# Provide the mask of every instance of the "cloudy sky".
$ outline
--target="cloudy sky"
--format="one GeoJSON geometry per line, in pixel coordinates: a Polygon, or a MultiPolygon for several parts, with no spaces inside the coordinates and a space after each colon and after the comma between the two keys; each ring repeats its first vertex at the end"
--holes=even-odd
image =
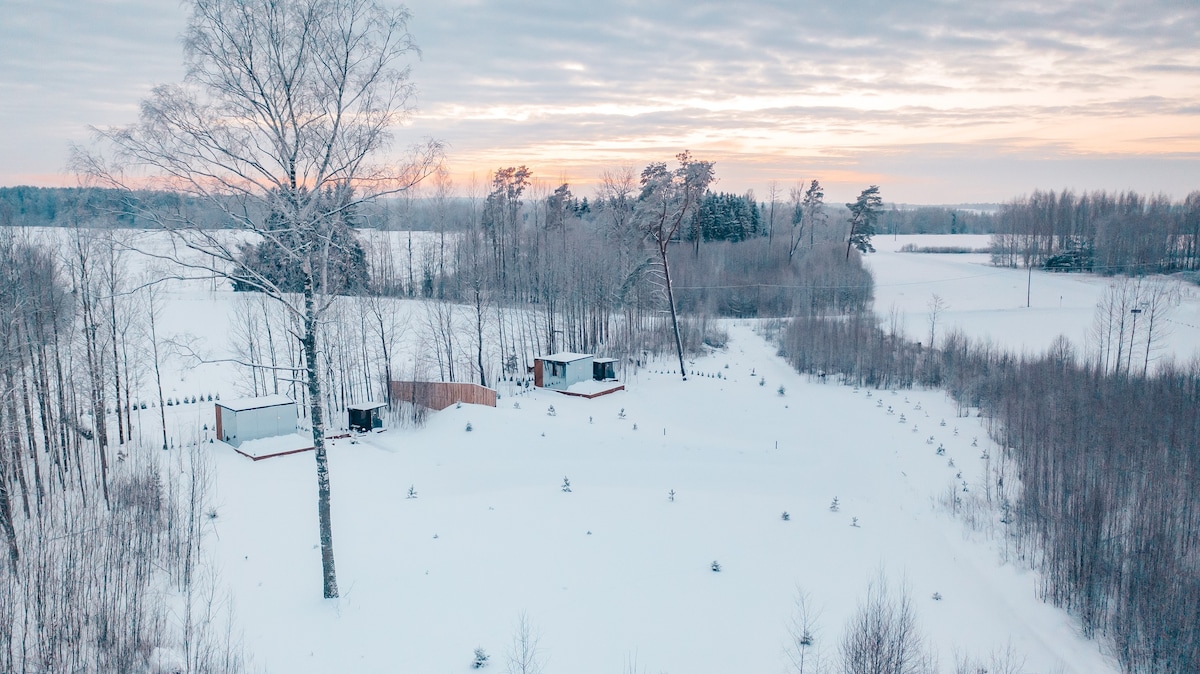
{"type": "MultiPolygon", "coordinates": [[[[413,70],[420,106],[397,139],[440,138],[449,145],[449,163],[459,186],[500,166],[526,164],[548,182],[571,181],[581,194],[603,169],[670,159],[683,148],[717,162],[718,190],[741,192],[752,187],[761,198],[773,180],[783,188],[814,177],[826,184],[831,200],[847,200],[868,184],[878,183],[887,201],[910,203],[1000,201],[1037,189],[1133,189],[1180,198],[1200,187],[1200,3],[1195,0],[1088,1],[862,0],[820,3],[801,0],[738,2],[505,0],[411,0],[411,30],[423,53],[413,70]]],[[[86,142],[89,125],[127,124],[136,118],[138,102],[153,85],[182,78],[180,36],[187,8],[171,0],[0,0],[0,185],[72,183],[64,170],[69,142],[86,142]]]]}

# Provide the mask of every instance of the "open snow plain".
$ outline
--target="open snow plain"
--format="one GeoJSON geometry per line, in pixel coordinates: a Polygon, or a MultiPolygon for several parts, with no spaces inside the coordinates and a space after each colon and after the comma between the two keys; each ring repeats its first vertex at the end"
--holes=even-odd
{"type": "Polygon", "coordinates": [[[678,376],[644,371],[630,382],[630,391],[588,401],[545,392],[502,398],[497,409],[466,405],[434,414],[423,430],[389,430],[360,442],[338,441],[330,451],[335,537],[342,599],[321,600],[312,457],[306,454],[253,463],[226,450],[215,456],[218,491],[210,545],[236,598],[238,617],[258,664],[280,672],[467,672],[475,646],[502,660],[522,611],[539,635],[547,672],[620,672],[631,657],[649,672],[784,672],[787,626],[798,587],[820,612],[817,646],[833,657],[841,629],[881,567],[895,584],[908,583],[925,633],[948,665],[955,650],[983,655],[1010,642],[1028,657],[1029,671],[1113,672],[1094,644],[1078,637],[1068,616],[1037,601],[1034,575],[1001,563],[994,543],[972,540],[936,500],[948,489],[981,489],[981,447],[988,447],[978,418],[955,418],[953,406],[939,392],[874,392],[812,382],[792,372],[748,326],[734,326],[728,350],[690,363],[698,374],[683,383],[678,376]]]}
{"type": "MultiPolygon", "coordinates": [[[[987,339],[1012,351],[1043,352],[1056,337],[1063,334],[1085,354],[1097,303],[1110,283],[1120,279],[1087,274],[1074,274],[991,267],[989,254],[927,254],[898,252],[908,243],[918,247],[957,247],[981,249],[989,247],[990,235],[914,235],[878,237],[873,241],[879,253],[864,257],[875,279],[875,311],[885,316],[895,308],[910,339],[927,342],[930,298],[936,293],[947,305],[939,319],[937,334],[944,334],[947,328],[959,328],[973,338],[987,339]]],[[[1182,361],[1200,353],[1200,287],[1181,283],[1179,302],[1168,317],[1159,356],[1171,354],[1182,361]]]]}
{"type": "MultiPolygon", "coordinates": [[[[794,373],[749,323],[730,323],[729,347],[692,362],[686,384],[665,360],[626,378],[627,391],[589,401],[543,391],[501,397],[497,409],[467,405],[433,414],[423,429],[392,429],[355,442],[338,439],[330,449],[335,544],[341,599],[321,600],[314,471],[310,453],[254,462],[221,448],[212,457],[216,479],[207,542],[256,665],[270,672],[467,672],[477,646],[492,656],[488,669],[502,672],[522,613],[536,634],[544,672],[783,672],[796,592],[806,592],[819,617],[814,648],[832,660],[845,624],[881,569],[895,588],[907,584],[923,631],[948,671],[957,653],[983,656],[1009,645],[1026,657],[1025,672],[1101,673],[1118,671],[1096,643],[1081,638],[1068,615],[1037,600],[1037,576],[1002,558],[1003,540],[973,534],[941,504],[952,493],[985,494],[983,454],[994,450],[977,416],[959,417],[941,391],[867,392],[794,373]]],[[[896,306],[915,339],[926,329],[926,302],[935,292],[949,304],[938,331],[954,326],[1013,348],[1041,349],[1061,332],[1081,343],[1107,279],[1034,273],[1034,310],[1024,308],[1025,272],[988,268],[985,256],[898,254],[903,238],[868,259],[877,278],[877,311],[896,306]]],[[[220,348],[221,308],[232,306],[232,292],[179,288],[179,299],[207,305],[205,311],[170,311],[177,332],[209,332],[209,347],[220,348]]],[[[234,395],[227,365],[184,369],[180,386],[234,395]]],[[[175,410],[177,425],[211,423],[210,405],[175,410]]],[[[1169,346],[1178,356],[1191,356],[1197,336],[1178,327],[1169,346]]],[[[1196,296],[1185,296],[1174,318],[1199,326],[1196,296]]]]}

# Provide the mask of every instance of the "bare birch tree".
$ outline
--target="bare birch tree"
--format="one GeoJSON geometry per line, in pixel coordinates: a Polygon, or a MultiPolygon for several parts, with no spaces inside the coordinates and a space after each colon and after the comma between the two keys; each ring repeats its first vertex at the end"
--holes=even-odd
{"type": "Polygon", "coordinates": [[[235,278],[280,300],[298,318],[318,475],[318,502],[324,597],[338,597],[330,520],[330,489],[325,447],[318,336],[322,313],[330,304],[318,294],[333,292],[327,281],[339,275],[328,267],[337,223],[366,199],[408,190],[434,169],[441,147],[430,140],[397,165],[376,160],[391,143],[391,130],[408,115],[413,88],[405,62],[416,49],[406,28],[409,16],[405,9],[386,8],[370,0],[194,0],[184,38],[186,77],[183,84],[158,86],[142,104],[140,122],[129,127],[98,130],[97,134],[112,156],[80,150],[74,154],[78,171],[102,186],[124,190],[128,200],[124,207],[172,232],[175,247],[163,256],[194,272],[235,278]],[[268,242],[301,277],[303,292],[289,297],[273,280],[246,264],[233,239],[223,231],[208,229],[184,208],[169,209],[139,198],[134,186],[184,194],[217,209],[226,223],[268,242]]]}
{"type": "Polygon", "coordinates": [[[688,217],[693,215],[713,178],[714,162],[694,160],[687,150],[675,156],[680,166],[670,171],[664,162],[648,165],[642,172],[640,182],[642,190],[635,215],[642,229],[654,244],[658,255],[671,317],[675,344],[683,380],[687,379],[677,313],[671,282],[668,254],[670,243],[679,233],[681,227],[688,217]]]}

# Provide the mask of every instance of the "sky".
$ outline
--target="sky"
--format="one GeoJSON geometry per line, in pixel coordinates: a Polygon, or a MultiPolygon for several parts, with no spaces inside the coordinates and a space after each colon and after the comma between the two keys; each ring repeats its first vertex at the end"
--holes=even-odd
{"type": "MultiPolygon", "coordinates": [[[[717,164],[717,190],[766,196],[773,182],[783,196],[800,181],[821,180],[830,201],[850,200],[864,187],[877,183],[886,202],[902,203],[999,202],[1039,189],[1132,190],[1181,198],[1200,187],[1200,4],[1193,0],[1008,0],[1004,2],[900,0],[705,2],[694,1],[412,0],[410,29],[422,53],[412,64],[417,106],[405,127],[396,130],[397,146],[429,136],[447,143],[449,168],[460,191],[502,166],[526,164],[549,186],[569,181],[583,195],[603,171],[670,160],[682,149],[717,164]]],[[[151,86],[183,79],[181,35],[188,7],[168,0],[0,0],[0,185],[74,185],[66,169],[69,145],[89,142],[89,127],[131,124],[151,86]]]]}

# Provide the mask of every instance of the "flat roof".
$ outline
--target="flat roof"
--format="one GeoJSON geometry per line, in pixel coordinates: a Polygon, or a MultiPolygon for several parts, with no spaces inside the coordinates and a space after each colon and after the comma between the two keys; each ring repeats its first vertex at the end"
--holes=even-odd
{"type": "Polygon", "coordinates": [[[610,358],[595,358],[594,361],[596,363],[610,363],[617,362],[616,359],[610,358]]]}
{"type": "Polygon", "coordinates": [[[346,406],[346,410],[356,410],[367,411],[386,407],[386,403],[382,402],[367,402],[352,404],[346,406]]]}
{"type": "Polygon", "coordinates": [[[266,396],[245,398],[237,399],[229,401],[215,401],[215,405],[234,411],[241,411],[285,405],[294,404],[292,400],[286,396],[281,394],[275,394],[266,396]]]}
{"type": "Polygon", "coordinates": [[[594,354],[587,354],[567,352],[562,352],[540,357],[541,360],[559,362],[571,362],[584,359],[592,358],[594,354]]]}

